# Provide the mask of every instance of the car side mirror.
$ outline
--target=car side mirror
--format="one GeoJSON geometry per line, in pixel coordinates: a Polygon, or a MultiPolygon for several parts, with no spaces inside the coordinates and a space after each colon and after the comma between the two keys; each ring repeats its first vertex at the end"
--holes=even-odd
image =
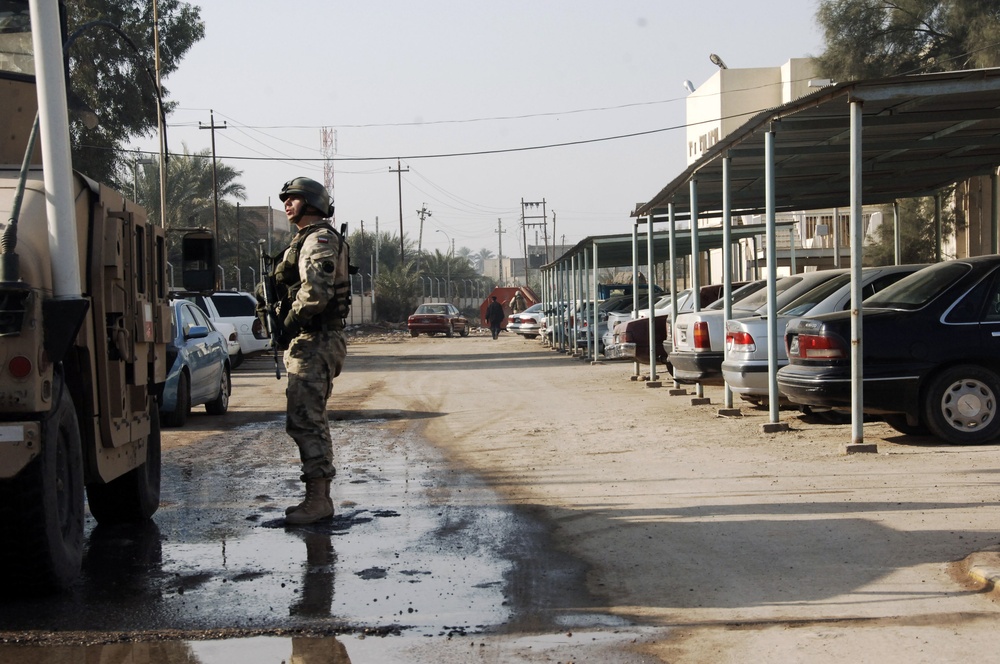
{"type": "Polygon", "coordinates": [[[206,326],[191,326],[187,331],[184,338],[191,339],[204,338],[208,336],[209,331],[206,326]]]}

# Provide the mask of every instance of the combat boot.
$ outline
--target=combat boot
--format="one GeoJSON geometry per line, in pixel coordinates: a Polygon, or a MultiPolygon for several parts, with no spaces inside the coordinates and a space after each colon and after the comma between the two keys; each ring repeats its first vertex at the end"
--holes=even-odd
{"type": "MultiPolygon", "coordinates": [[[[286,516],[289,515],[295,511],[301,509],[305,505],[307,498],[304,498],[301,502],[295,505],[286,507],[285,512],[286,516]]],[[[327,500],[330,504],[330,509],[332,514],[333,508],[332,501],[329,497],[329,486],[324,490],[327,496],[327,500]]],[[[329,484],[330,480],[323,480],[329,484]]]]}
{"type": "Polygon", "coordinates": [[[293,525],[309,524],[332,516],[334,512],[332,501],[330,497],[330,491],[331,479],[316,478],[318,479],[306,479],[306,493],[305,500],[290,512],[286,511],[286,523],[293,525]]]}

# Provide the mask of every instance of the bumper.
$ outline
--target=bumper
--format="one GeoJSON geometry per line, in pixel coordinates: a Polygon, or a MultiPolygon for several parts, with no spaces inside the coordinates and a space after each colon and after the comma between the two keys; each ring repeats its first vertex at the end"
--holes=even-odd
{"type": "MultiPolygon", "coordinates": [[[[778,373],[779,391],[791,401],[798,404],[836,408],[851,408],[851,379],[849,370],[812,370],[808,367],[788,365],[778,373]]],[[[863,410],[867,413],[877,414],[896,413],[910,413],[918,417],[921,408],[920,389],[921,378],[917,375],[894,375],[890,374],[876,375],[872,372],[863,378],[863,410]]]]}
{"type": "Polygon", "coordinates": [[[9,479],[21,472],[38,453],[42,445],[40,424],[36,421],[26,421],[22,422],[7,422],[0,425],[0,479],[9,479]]]}
{"type": "MultiPolygon", "coordinates": [[[[768,361],[746,361],[742,362],[730,361],[724,361],[721,366],[723,377],[734,393],[767,397],[769,392],[768,381],[768,361]]],[[[778,369],[787,365],[787,361],[778,361],[778,369]]]]}
{"type": "Polygon", "coordinates": [[[412,324],[408,326],[408,330],[412,332],[425,333],[447,333],[449,330],[449,326],[445,324],[412,324]]]}
{"type": "Polygon", "coordinates": [[[682,383],[699,383],[713,385],[723,385],[723,380],[721,369],[724,354],[720,352],[702,352],[698,353],[681,351],[669,353],[668,359],[673,368],[673,378],[682,383]]]}
{"type": "MultiPolygon", "coordinates": [[[[618,344],[605,345],[604,354],[607,359],[618,360],[637,360],[636,349],[636,344],[632,343],[620,343],[618,344]]],[[[648,353],[645,362],[648,363],[648,353]]]]}

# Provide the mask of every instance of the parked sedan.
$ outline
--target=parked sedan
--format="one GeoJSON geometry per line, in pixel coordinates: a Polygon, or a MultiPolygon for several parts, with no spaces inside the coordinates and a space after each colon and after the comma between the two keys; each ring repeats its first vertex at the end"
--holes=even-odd
{"type": "Polygon", "coordinates": [[[519,313],[511,314],[508,318],[507,330],[512,331],[523,336],[528,339],[534,339],[538,337],[541,332],[541,320],[543,316],[542,303],[536,303],[519,313]]]}
{"type": "Polygon", "coordinates": [[[408,317],[407,325],[412,337],[417,337],[421,332],[431,336],[438,333],[442,333],[447,337],[452,337],[457,333],[464,337],[468,336],[469,332],[468,320],[463,316],[455,306],[450,303],[426,303],[418,306],[414,313],[408,317]]]}
{"type": "MultiPolygon", "coordinates": [[[[759,315],[726,321],[726,358],[721,367],[724,378],[735,394],[752,403],[766,404],[769,398],[768,319],[765,312],[759,315]]],[[[783,341],[785,326],[790,319],[807,315],[811,316],[848,309],[851,304],[851,273],[845,273],[835,277],[800,296],[777,312],[777,330],[780,340],[777,346],[777,364],[779,368],[788,363],[783,341]]],[[[867,298],[926,265],[904,265],[862,268],[862,297],[867,298]]]]}
{"type": "MultiPolygon", "coordinates": [[[[721,368],[724,352],[725,330],[724,312],[721,308],[679,315],[672,331],[672,346],[668,359],[673,367],[673,377],[677,382],[719,385],[723,383],[721,368]]],[[[780,309],[796,298],[846,270],[826,270],[796,274],[778,279],[776,283],[776,309],[780,309]]],[[[762,288],[744,299],[733,305],[732,314],[734,318],[749,316],[767,312],[767,288],[762,288]]]]}
{"type": "MultiPolygon", "coordinates": [[[[881,414],[890,425],[906,434],[927,430],[950,444],[977,444],[995,440],[1000,432],[1000,256],[992,255],[941,262],[916,272],[867,299],[862,310],[863,407],[865,413],[881,414]]],[[[789,321],[784,337],[790,364],[778,371],[778,387],[791,401],[805,405],[849,410],[851,405],[851,312],[839,312],[789,321]]]]}
{"type": "MultiPolygon", "coordinates": [[[[639,318],[619,323],[605,348],[605,355],[610,359],[625,359],[637,361],[641,364],[648,364],[649,350],[648,309],[639,318]]],[[[667,360],[672,347],[670,329],[672,300],[668,295],[654,305],[654,338],[657,362],[663,362],[672,370],[667,360]]],[[[706,298],[719,295],[724,287],[720,284],[701,287],[701,305],[708,311],[722,309],[724,302],[721,298],[710,300],[706,298]]],[[[736,282],[731,293],[731,302],[739,302],[761,288],[760,282],[736,282]]],[[[677,294],[678,315],[694,311],[694,299],[690,297],[691,289],[686,289],[677,294]]]]}
{"type": "Polygon", "coordinates": [[[204,404],[207,412],[212,415],[220,415],[227,412],[231,393],[230,364],[227,340],[218,332],[202,310],[189,301],[181,299],[171,301],[172,340],[167,344],[167,360],[171,367],[167,375],[159,406],[162,423],[166,426],[182,426],[186,423],[192,406],[204,404]]]}

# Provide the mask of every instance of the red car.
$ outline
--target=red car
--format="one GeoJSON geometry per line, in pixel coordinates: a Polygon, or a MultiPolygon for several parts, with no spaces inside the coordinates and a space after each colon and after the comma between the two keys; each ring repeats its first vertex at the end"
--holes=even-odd
{"type": "Polygon", "coordinates": [[[418,306],[414,314],[408,317],[407,325],[412,338],[422,333],[432,336],[437,333],[442,333],[447,337],[453,337],[456,333],[465,338],[469,333],[468,321],[455,306],[449,303],[426,303],[418,306]]]}

